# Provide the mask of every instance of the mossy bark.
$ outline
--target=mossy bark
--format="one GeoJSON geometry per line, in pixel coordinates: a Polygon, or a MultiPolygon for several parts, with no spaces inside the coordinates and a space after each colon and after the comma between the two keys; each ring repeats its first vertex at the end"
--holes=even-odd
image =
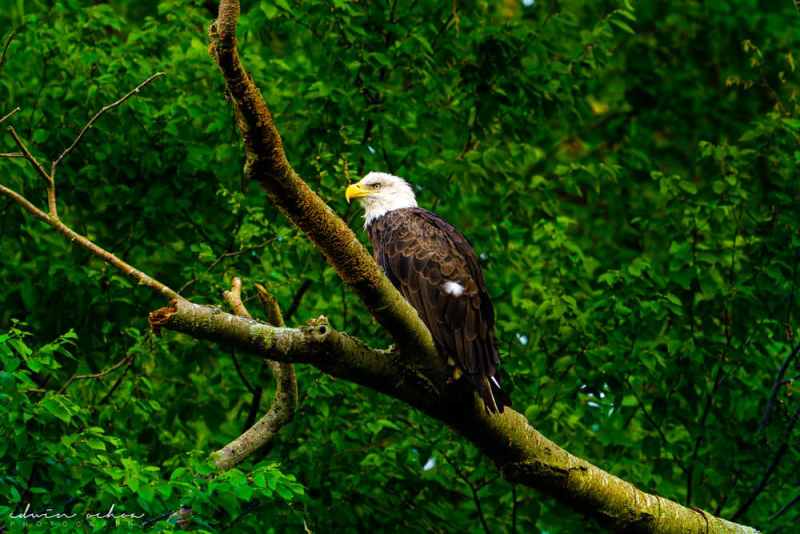
{"type": "Polygon", "coordinates": [[[236,28],[240,4],[234,0],[221,1],[218,20],[210,27],[211,53],[223,75],[237,117],[247,156],[246,178],[257,181],[273,203],[322,251],[323,255],[400,348],[390,351],[375,351],[347,335],[332,330],[326,321],[301,329],[282,329],[262,325],[181,301],[173,303],[174,311],[153,324],[215,341],[275,360],[311,364],[334,376],[362,384],[402,400],[450,426],[485,452],[496,464],[505,479],[536,488],[596,519],[609,531],[631,533],[756,533],[753,528],[737,525],[642,492],[627,483],[569,454],[533,429],[524,417],[507,407],[502,415],[489,416],[473,392],[458,381],[448,382],[446,360],[439,355],[428,331],[413,309],[392,286],[346,224],[297,176],[286,158],[280,136],[256,84],[241,63],[236,46],[236,28]]]}
{"type": "Polygon", "coordinates": [[[302,328],[281,328],[225,313],[218,309],[176,299],[170,306],[150,314],[153,330],[168,329],[213,341],[274,361],[311,364],[336,377],[352,381],[393,396],[439,420],[473,443],[494,461],[504,479],[534,488],[572,507],[578,512],[594,518],[610,532],[651,534],[757,533],[755,529],[729,522],[695,508],[689,508],[637,489],[632,485],[570,454],[532,428],[523,416],[507,407],[501,415],[489,415],[472,391],[453,383],[430,381],[424,370],[409,366],[396,352],[371,349],[358,340],[332,329],[325,319],[321,318],[302,328]]]}

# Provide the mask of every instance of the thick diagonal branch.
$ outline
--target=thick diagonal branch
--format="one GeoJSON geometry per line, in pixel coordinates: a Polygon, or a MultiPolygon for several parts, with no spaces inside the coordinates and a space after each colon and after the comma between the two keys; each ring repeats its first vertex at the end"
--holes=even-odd
{"type": "Polygon", "coordinates": [[[532,428],[524,417],[508,408],[500,417],[486,417],[483,408],[476,404],[467,409],[458,390],[438,392],[431,388],[426,378],[404,364],[403,359],[392,351],[374,350],[345,334],[333,330],[323,317],[304,328],[279,328],[225,313],[218,309],[175,299],[169,307],[152,312],[150,322],[154,330],[169,329],[223,344],[254,355],[284,362],[311,364],[336,377],[356,382],[395,397],[447,424],[477,446],[493,460],[506,480],[535,488],[589,516],[596,518],[601,525],[612,532],[657,534],[724,533],[756,534],[757,530],[720,519],[698,509],[690,509],[668,500],[640,491],[630,484],[570,454],[532,428]]]}
{"type": "MultiPolygon", "coordinates": [[[[248,178],[257,181],[272,201],[323,253],[328,261],[395,342],[433,371],[431,363],[437,361],[430,334],[413,309],[382,274],[369,253],[358,241],[350,229],[294,171],[287,160],[280,137],[268,108],[254,81],[241,63],[236,46],[236,32],[239,4],[234,1],[221,1],[219,19],[210,27],[211,53],[223,74],[236,114],[244,143],[247,158],[246,173],[248,178]]],[[[444,362],[437,368],[440,374],[444,373],[445,367],[444,362]]]]}
{"type": "MultiPolygon", "coordinates": [[[[287,160],[278,131],[257,86],[240,61],[235,41],[239,4],[236,0],[221,0],[218,20],[210,27],[210,51],[223,74],[243,138],[247,159],[246,174],[266,191],[271,201],[320,248],[328,261],[398,345],[403,358],[386,358],[366,349],[355,358],[342,346],[338,352],[329,347],[326,357],[319,359],[317,344],[328,343],[300,330],[263,330],[263,326],[252,325],[246,329],[253,335],[239,339],[230,321],[216,319],[206,311],[204,319],[177,320],[182,302],[162,325],[200,337],[220,336],[220,342],[244,344],[243,350],[269,351],[272,359],[311,363],[330,374],[358,382],[401,399],[446,423],[477,445],[496,462],[505,478],[540,489],[599,521],[611,531],[661,533],[756,532],[749,528],[729,523],[714,517],[641,492],[626,483],[567,453],[535,431],[521,415],[508,408],[501,416],[488,416],[470,392],[457,391],[447,384],[443,363],[437,355],[429,333],[408,303],[396,291],[346,225],[294,172],[287,160]],[[407,380],[400,362],[407,362],[424,379],[414,383],[407,380]]],[[[342,334],[328,333],[323,339],[348,339],[342,334]]]]}
{"type": "MultiPolygon", "coordinates": [[[[255,320],[228,314],[217,308],[199,305],[180,299],[172,300],[169,307],[156,310],[150,316],[150,325],[157,335],[162,328],[184,333],[199,339],[207,339],[238,350],[279,362],[311,364],[323,371],[335,376],[367,386],[382,392],[405,398],[418,394],[427,379],[420,375],[399,359],[396,352],[372,349],[356,339],[332,329],[325,317],[320,317],[308,326],[300,328],[275,327],[255,320]]],[[[429,392],[428,402],[435,393],[429,392]]]]}

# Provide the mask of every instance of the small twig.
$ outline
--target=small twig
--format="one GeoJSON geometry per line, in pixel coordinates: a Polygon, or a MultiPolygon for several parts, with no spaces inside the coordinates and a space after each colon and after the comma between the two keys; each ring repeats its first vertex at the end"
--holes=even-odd
{"type": "Polygon", "coordinates": [[[400,162],[393,166],[390,172],[392,174],[396,173],[405,163],[408,158],[413,154],[416,153],[416,148],[412,148],[412,149],[408,151],[400,161],[400,162]]]}
{"type": "MultiPolygon", "coordinates": [[[[626,376],[624,379],[634,396],[634,397],[648,422],[655,428],[665,445],[665,446],[669,447],[670,444],[660,425],[658,424],[647,410],[646,407],[630,383],[626,376]]],[[[685,473],[687,473],[687,468],[681,461],[676,458],[672,459],[680,469],[685,473]]]]}
{"type": "Polygon", "coordinates": [[[19,106],[17,107],[6,115],[1,119],[0,120],[0,124],[12,116],[16,113],[20,111],[21,108],[19,106]]]}
{"type": "Polygon", "coordinates": [[[0,193],[18,204],[36,218],[51,225],[55,223],[47,214],[40,210],[25,198],[14,191],[0,184],[0,193]]]}
{"type": "Polygon", "coordinates": [[[223,293],[225,298],[233,310],[234,314],[242,317],[253,318],[247,310],[242,301],[241,296],[242,281],[239,277],[235,277],[232,282],[231,290],[223,293]]]}
{"type": "Polygon", "coordinates": [[[51,177],[44,169],[35,157],[33,156],[12,126],[8,126],[7,130],[14,140],[23,155],[34,167],[39,174],[44,178],[48,185],[52,183],[51,177]]]}
{"type": "Polygon", "coordinates": [[[221,528],[221,532],[224,532],[233,526],[237,523],[256,508],[260,503],[258,499],[252,501],[247,508],[237,517],[233,520],[227,525],[221,528]]]}
{"type": "Polygon", "coordinates": [[[134,356],[132,355],[126,355],[122,360],[110,368],[100,373],[87,375],[73,375],[61,388],[58,392],[59,395],[65,391],[73,381],[85,379],[98,379],[103,378],[112,372],[118,369],[127,363],[133,360],[134,356]]]}
{"type": "Polygon", "coordinates": [[[469,487],[472,493],[474,502],[483,528],[486,534],[490,534],[490,530],[484,515],[478,494],[478,490],[472,482],[461,471],[460,467],[454,465],[446,455],[443,455],[446,461],[451,464],[457,474],[469,487]]]}
{"type": "Polygon", "coordinates": [[[557,0],[553,0],[551,3],[545,18],[539,28],[539,31],[543,30],[542,29],[550,19],[553,13],[554,8],[557,4],[557,0]]]}
{"type": "Polygon", "coordinates": [[[284,321],[290,321],[293,316],[296,312],[301,302],[303,297],[313,283],[311,279],[305,279],[301,286],[298,290],[293,299],[287,311],[284,315],[284,321]]]}
{"type": "Polygon", "coordinates": [[[441,26],[433,40],[431,42],[431,47],[435,52],[437,42],[442,35],[451,28],[450,24],[453,19],[453,12],[451,12],[445,22],[441,26]]]}
{"type": "MultiPolygon", "coordinates": [[[[242,283],[240,277],[235,277],[232,282],[231,290],[224,292],[224,296],[235,314],[243,317],[252,318],[242,301],[241,295],[242,283]]],[[[232,357],[236,371],[247,389],[255,396],[258,390],[250,383],[242,369],[235,351],[231,352],[232,357]]]]}
{"type": "MultiPolygon", "coordinates": [[[[263,308],[269,324],[273,326],[281,327],[285,327],[285,323],[283,318],[277,298],[268,292],[265,287],[260,284],[256,284],[257,294],[258,299],[263,308]]],[[[277,383],[281,385],[284,367],[293,377],[295,373],[292,365],[290,369],[290,364],[283,364],[273,361],[264,359],[264,362],[270,369],[277,383]]]]}
{"type": "Polygon", "coordinates": [[[237,373],[248,391],[255,396],[258,396],[260,399],[260,390],[255,387],[250,383],[242,369],[239,361],[235,351],[232,351],[231,354],[234,364],[237,373]]]}
{"type": "Polygon", "coordinates": [[[57,210],[55,188],[53,176],[47,173],[41,165],[27,148],[12,126],[6,128],[23,154],[24,158],[28,160],[45,180],[48,202],[48,209],[50,217],[57,221],[59,220],[57,210]]]}
{"type": "Polygon", "coordinates": [[[7,39],[3,47],[2,51],[2,55],[0,55],[0,69],[4,63],[5,59],[6,59],[7,51],[16,33],[16,30],[13,30],[7,39]]]}
{"type": "Polygon", "coordinates": [[[248,415],[243,425],[242,432],[244,432],[251,427],[252,427],[255,422],[258,415],[264,390],[262,388],[258,388],[253,394],[249,411],[248,410],[248,415]]]}
{"type": "Polygon", "coordinates": [[[125,367],[120,375],[112,386],[106,394],[97,402],[93,411],[97,409],[97,407],[101,406],[108,402],[111,397],[116,390],[122,383],[128,370],[132,366],[133,362],[133,358],[132,357],[125,367]]]}
{"type": "Polygon", "coordinates": [[[736,522],[738,518],[744,514],[766,487],[770,480],[770,477],[777,467],[785,453],[787,452],[792,431],[800,415],[800,409],[796,410],[791,418],[787,427],[787,435],[781,447],[776,451],[772,461],[763,475],[757,487],[748,497],[735,513],[730,517],[730,521],[736,522]]]}
{"type": "Polygon", "coordinates": [[[134,280],[139,285],[154,290],[162,296],[169,299],[177,299],[181,297],[173,290],[123,261],[65,225],[64,223],[39,209],[21,195],[0,184],[0,194],[14,201],[34,217],[50,225],[55,231],[93,255],[104,261],[134,280]]]}
{"type": "Polygon", "coordinates": [[[211,271],[223,260],[227,258],[233,257],[250,252],[262,249],[266,247],[270,244],[282,237],[284,237],[282,234],[281,236],[277,236],[261,244],[246,248],[236,251],[230,252],[226,252],[222,254],[208,267],[207,272],[211,271]]]}
{"type": "Polygon", "coordinates": [[[780,386],[784,384],[783,377],[785,373],[792,361],[797,355],[800,350],[800,343],[798,343],[787,356],[783,363],[780,367],[777,374],[776,379],[771,392],[766,409],[757,433],[761,433],[765,428],[769,422],[774,403],[780,386]]]}
{"type": "Polygon", "coordinates": [[[140,526],[143,530],[152,524],[169,517],[178,512],[176,511],[169,511],[142,523],[140,526]]]}
{"type": "Polygon", "coordinates": [[[86,133],[103,114],[112,109],[119,106],[156,78],[166,74],[163,72],[157,72],[136,87],[120,99],[115,102],[104,107],[94,115],[94,117],[85,125],[71,145],[52,163],[52,172],[55,173],[55,169],[67,155],[69,155],[80,142],[86,133]]]}
{"type": "Polygon", "coordinates": [[[265,287],[260,284],[255,284],[258,299],[262,306],[267,317],[267,320],[270,325],[280,327],[284,327],[285,325],[277,299],[267,291],[265,287]]]}
{"type": "Polygon", "coordinates": [[[800,501],[800,494],[799,494],[791,500],[770,518],[770,521],[774,521],[786,512],[798,502],[800,501]]]}

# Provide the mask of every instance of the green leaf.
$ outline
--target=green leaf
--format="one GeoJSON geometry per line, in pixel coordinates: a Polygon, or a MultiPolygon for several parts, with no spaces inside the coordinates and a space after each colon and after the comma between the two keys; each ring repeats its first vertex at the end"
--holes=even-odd
{"type": "Polygon", "coordinates": [[[283,485],[278,485],[275,489],[278,494],[283,498],[287,500],[292,500],[293,496],[292,492],[290,489],[283,485]]]}
{"type": "Polygon", "coordinates": [[[692,195],[696,195],[698,192],[697,186],[694,183],[682,180],[678,184],[680,188],[692,195]]]}
{"type": "Polygon", "coordinates": [[[782,121],[785,124],[791,129],[796,131],[800,131],[800,119],[792,118],[783,118],[782,121]]]}
{"type": "Polygon", "coordinates": [[[636,33],[628,24],[616,18],[609,18],[609,22],[614,25],[628,33],[632,34],[636,33]]]}
{"type": "Polygon", "coordinates": [[[86,442],[89,447],[96,450],[106,450],[106,446],[104,442],[100,440],[96,439],[87,439],[86,442]]]}

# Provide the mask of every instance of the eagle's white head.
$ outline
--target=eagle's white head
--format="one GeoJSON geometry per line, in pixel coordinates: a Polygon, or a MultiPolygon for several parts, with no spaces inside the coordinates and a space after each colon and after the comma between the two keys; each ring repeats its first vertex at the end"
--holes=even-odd
{"type": "Polygon", "coordinates": [[[353,199],[357,199],[365,209],[364,220],[365,218],[365,229],[372,221],[390,211],[405,208],[417,207],[414,191],[406,181],[398,177],[386,173],[370,172],[358,182],[348,187],[346,191],[346,198],[349,203],[353,199]]]}

